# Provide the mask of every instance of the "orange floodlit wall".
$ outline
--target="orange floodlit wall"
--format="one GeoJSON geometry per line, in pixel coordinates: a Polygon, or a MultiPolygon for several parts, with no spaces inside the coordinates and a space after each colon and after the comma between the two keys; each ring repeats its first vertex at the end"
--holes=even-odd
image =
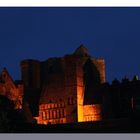
{"type": "Polygon", "coordinates": [[[36,89],[40,88],[41,94],[40,92],[39,107],[39,116],[34,116],[39,124],[47,124],[68,123],[79,122],[95,120],[102,120],[101,112],[102,112],[100,104],[94,104],[96,100],[94,95],[98,94],[97,86],[101,86],[99,84],[105,82],[105,72],[104,59],[100,59],[92,58],[89,54],[86,48],[82,44],[73,54],[67,55],[63,57],[55,58],[50,58],[46,61],[40,62],[36,60],[27,60],[23,61],[21,66],[22,70],[22,78],[26,86],[24,87],[29,88],[36,88],[36,89]]]}
{"type": "Polygon", "coordinates": [[[23,88],[23,84],[19,83],[21,84],[15,84],[13,80],[6,69],[5,67],[0,76],[0,95],[6,96],[6,97],[14,103],[14,108],[17,109],[22,109],[22,101],[24,89],[23,88]]]}
{"type": "Polygon", "coordinates": [[[93,105],[85,105],[84,108],[84,113],[83,111],[84,115],[84,121],[98,121],[102,119],[102,108],[101,104],[95,104],[93,105]]]}
{"type": "Polygon", "coordinates": [[[39,116],[37,120],[39,124],[53,124],[62,123],[66,123],[66,111],[64,102],[62,103],[57,103],[59,104],[55,103],[45,104],[40,105],[39,114],[39,116]]]}

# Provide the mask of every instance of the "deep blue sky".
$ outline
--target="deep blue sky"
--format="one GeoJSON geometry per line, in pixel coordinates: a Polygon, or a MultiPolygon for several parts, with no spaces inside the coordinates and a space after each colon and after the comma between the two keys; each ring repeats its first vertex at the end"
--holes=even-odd
{"type": "Polygon", "coordinates": [[[116,76],[119,80],[126,75],[131,79],[135,74],[140,75],[140,8],[0,8],[0,70],[1,72],[3,67],[8,67],[7,68],[14,79],[20,79],[20,61],[24,59],[30,58],[34,59],[45,60],[50,57],[60,57],[66,54],[73,53],[76,48],[81,44],[85,44],[85,46],[89,49],[90,53],[93,57],[101,57],[105,58],[106,64],[106,77],[107,81],[112,81],[116,76]]]}

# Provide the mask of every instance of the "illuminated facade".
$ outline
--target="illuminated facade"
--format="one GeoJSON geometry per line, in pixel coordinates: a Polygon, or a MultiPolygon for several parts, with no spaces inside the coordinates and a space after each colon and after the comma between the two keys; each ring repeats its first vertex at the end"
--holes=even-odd
{"type": "Polygon", "coordinates": [[[105,82],[105,64],[104,59],[100,59],[92,58],[89,54],[86,48],[82,44],[74,53],[70,55],[66,55],[60,58],[49,58],[48,60],[41,62],[37,60],[23,60],[21,63],[22,79],[24,83],[27,98],[27,101],[31,107],[31,111],[33,115],[33,106],[31,105],[35,104],[39,106],[38,111],[38,115],[37,113],[32,116],[34,116],[39,124],[46,124],[67,123],[76,122],[89,121],[102,120],[102,106],[100,97],[98,94],[98,88],[100,84],[105,82]],[[31,94],[31,92],[27,92],[32,90],[32,94],[30,97],[33,99],[33,96],[35,96],[35,92],[33,90],[37,90],[41,93],[37,95],[39,100],[37,101],[31,101],[28,97],[28,93],[31,94]]]}
{"type": "Polygon", "coordinates": [[[112,119],[128,117],[135,113],[140,114],[140,81],[136,75],[131,82],[127,77],[123,78],[121,82],[116,79],[110,84],[105,81],[105,63],[104,59],[92,58],[85,47],[82,44],[73,54],[67,55],[63,57],[55,58],[50,58],[47,60],[41,62],[37,60],[28,59],[21,62],[21,67],[22,81],[13,81],[5,67],[0,75],[0,95],[6,97],[14,103],[14,109],[22,109],[19,111],[23,111],[26,122],[31,123],[37,122],[39,124],[52,124],[69,123],[91,121],[98,121],[108,119],[112,119]]]}
{"type": "Polygon", "coordinates": [[[21,81],[13,81],[13,80],[6,69],[7,68],[4,68],[0,76],[0,95],[5,96],[14,103],[14,108],[17,109],[22,109],[22,105],[23,93],[24,92],[23,89],[23,83],[22,85],[21,81]]]}

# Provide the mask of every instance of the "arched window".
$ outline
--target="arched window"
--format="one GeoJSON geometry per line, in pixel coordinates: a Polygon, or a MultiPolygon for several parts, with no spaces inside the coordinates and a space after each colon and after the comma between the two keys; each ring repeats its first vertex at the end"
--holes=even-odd
{"type": "Polygon", "coordinates": [[[56,119],[56,110],[53,110],[53,118],[56,119]]]}
{"type": "Polygon", "coordinates": [[[48,106],[48,110],[50,108],[50,104],[48,104],[47,108],[48,106]]]}
{"type": "Polygon", "coordinates": [[[63,109],[60,110],[61,116],[62,119],[63,117],[63,109]]]}
{"type": "Polygon", "coordinates": [[[65,110],[63,108],[62,110],[63,114],[62,112],[64,118],[65,116],[65,110]]]}
{"type": "Polygon", "coordinates": [[[50,119],[52,119],[52,110],[50,110],[49,113],[50,119]]]}
{"type": "Polygon", "coordinates": [[[57,118],[60,118],[59,111],[58,109],[57,112],[57,118]]]}
{"type": "Polygon", "coordinates": [[[59,109],[59,118],[63,117],[61,115],[61,109],[59,109]]]}

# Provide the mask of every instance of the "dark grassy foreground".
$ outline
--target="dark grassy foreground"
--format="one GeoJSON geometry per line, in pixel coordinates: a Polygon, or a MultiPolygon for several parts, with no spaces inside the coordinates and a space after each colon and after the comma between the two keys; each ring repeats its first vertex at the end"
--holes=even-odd
{"type": "Polygon", "coordinates": [[[140,121],[137,119],[133,119],[125,118],[123,119],[105,120],[104,121],[92,122],[85,122],[68,124],[46,125],[28,124],[29,123],[12,124],[9,130],[4,132],[9,133],[139,133],[140,131],[140,121]]]}

